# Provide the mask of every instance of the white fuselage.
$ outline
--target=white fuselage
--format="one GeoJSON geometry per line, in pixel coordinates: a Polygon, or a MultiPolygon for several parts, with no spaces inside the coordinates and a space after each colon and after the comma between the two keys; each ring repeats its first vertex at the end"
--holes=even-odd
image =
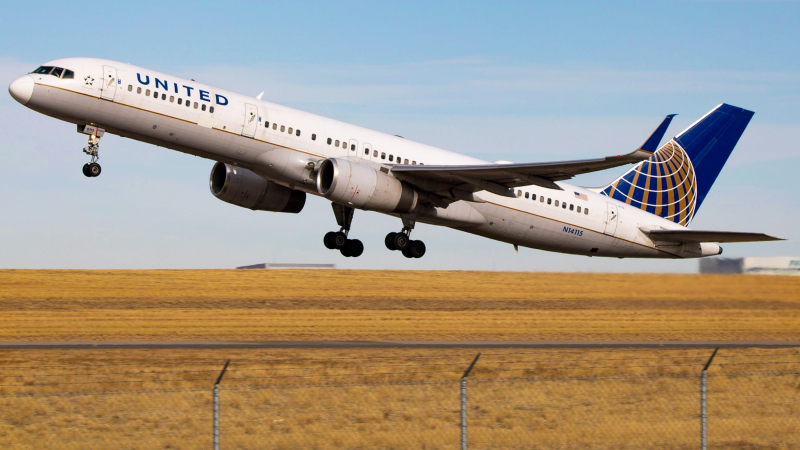
{"type": "MultiPolygon", "coordinates": [[[[62,79],[52,76],[31,74],[35,85],[27,106],[42,113],[79,125],[94,124],[111,133],[249,169],[260,155],[275,149],[291,149],[293,157],[312,162],[331,157],[347,157],[367,165],[388,167],[399,162],[430,165],[461,165],[488,164],[485,161],[202,84],[120,62],[88,58],[67,58],[46,63],[75,71],[74,79],[62,79]]],[[[471,208],[486,220],[466,222],[418,219],[422,222],[436,223],[512,244],[551,251],[592,256],[665,258],[697,257],[719,253],[716,244],[685,244],[653,243],[641,229],[685,229],[673,222],[609,198],[592,190],[559,182],[560,190],[532,186],[517,188],[522,195],[517,198],[505,197],[482,191],[477,194],[485,203],[458,201],[446,209],[471,208]]],[[[310,170],[299,177],[273,179],[280,184],[318,196],[313,174],[310,170]]]]}

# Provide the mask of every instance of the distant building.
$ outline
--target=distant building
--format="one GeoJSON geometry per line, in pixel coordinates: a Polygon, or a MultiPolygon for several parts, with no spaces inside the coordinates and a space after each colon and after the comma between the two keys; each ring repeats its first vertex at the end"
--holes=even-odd
{"type": "Polygon", "coordinates": [[[800,257],[747,257],[743,258],[706,258],[699,260],[699,273],[725,274],[750,274],[773,275],[800,275],[800,257]]]}
{"type": "Polygon", "coordinates": [[[336,268],[335,264],[302,264],[280,263],[260,263],[262,264],[257,264],[237,267],[237,269],[334,269],[336,268]]]}

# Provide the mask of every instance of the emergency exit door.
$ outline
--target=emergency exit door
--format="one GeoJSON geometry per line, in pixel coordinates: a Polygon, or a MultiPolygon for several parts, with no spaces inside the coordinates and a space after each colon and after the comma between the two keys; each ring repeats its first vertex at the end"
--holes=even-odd
{"type": "Polygon", "coordinates": [[[242,132],[242,136],[253,138],[255,134],[258,124],[258,110],[257,106],[250,104],[245,104],[245,114],[243,128],[242,132]]]}
{"type": "Polygon", "coordinates": [[[115,96],[118,82],[117,76],[117,72],[116,68],[109,66],[103,66],[103,80],[101,86],[101,98],[108,100],[113,101],[115,96]]]}

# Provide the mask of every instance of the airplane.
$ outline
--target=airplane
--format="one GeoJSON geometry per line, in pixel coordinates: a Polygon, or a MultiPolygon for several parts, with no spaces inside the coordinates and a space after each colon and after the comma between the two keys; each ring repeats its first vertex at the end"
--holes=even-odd
{"type": "Polygon", "coordinates": [[[97,58],[67,58],[50,61],[9,84],[10,96],[29,109],[77,125],[77,132],[88,136],[83,174],[90,178],[100,175],[99,141],[106,132],[216,161],[208,181],[213,196],[236,206],[262,211],[300,213],[308,193],[330,199],[339,230],[326,233],[322,244],[346,257],[359,257],[364,251],[363,243],[350,235],[355,210],[374,211],[399,218],[403,227],[386,235],[384,246],[409,258],[421,258],[427,251],[423,241],[410,239],[417,222],[448,227],[514,245],[576,255],[625,258],[694,258],[722,254],[720,243],[782,240],[762,233],[693,230],[688,227],[754,113],[728,104],[720,104],[665,144],[658,147],[674,115],[668,115],[638,148],[629,153],[593,159],[530,163],[490,162],[261,100],[263,93],[255,98],[126,63],[97,58]],[[631,164],[636,165],[606,186],[591,188],[575,186],[563,182],[578,175],[631,164]]]}

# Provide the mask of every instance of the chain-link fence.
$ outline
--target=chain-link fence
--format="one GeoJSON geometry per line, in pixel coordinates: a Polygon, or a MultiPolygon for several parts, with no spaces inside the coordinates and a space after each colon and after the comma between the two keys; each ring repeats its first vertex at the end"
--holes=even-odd
{"type": "Polygon", "coordinates": [[[97,364],[75,372],[75,367],[39,366],[0,366],[0,447],[5,448],[91,449],[96,448],[166,449],[201,448],[244,449],[531,449],[604,448],[625,449],[703,448],[716,449],[800,449],[800,352],[796,350],[722,350],[709,365],[710,351],[484,352],[471,371],[465,372],[474,356],[466,353],[373,358],[232,360],[223,377],[220,362],[185,362],[167,366],[97,364]]]}

